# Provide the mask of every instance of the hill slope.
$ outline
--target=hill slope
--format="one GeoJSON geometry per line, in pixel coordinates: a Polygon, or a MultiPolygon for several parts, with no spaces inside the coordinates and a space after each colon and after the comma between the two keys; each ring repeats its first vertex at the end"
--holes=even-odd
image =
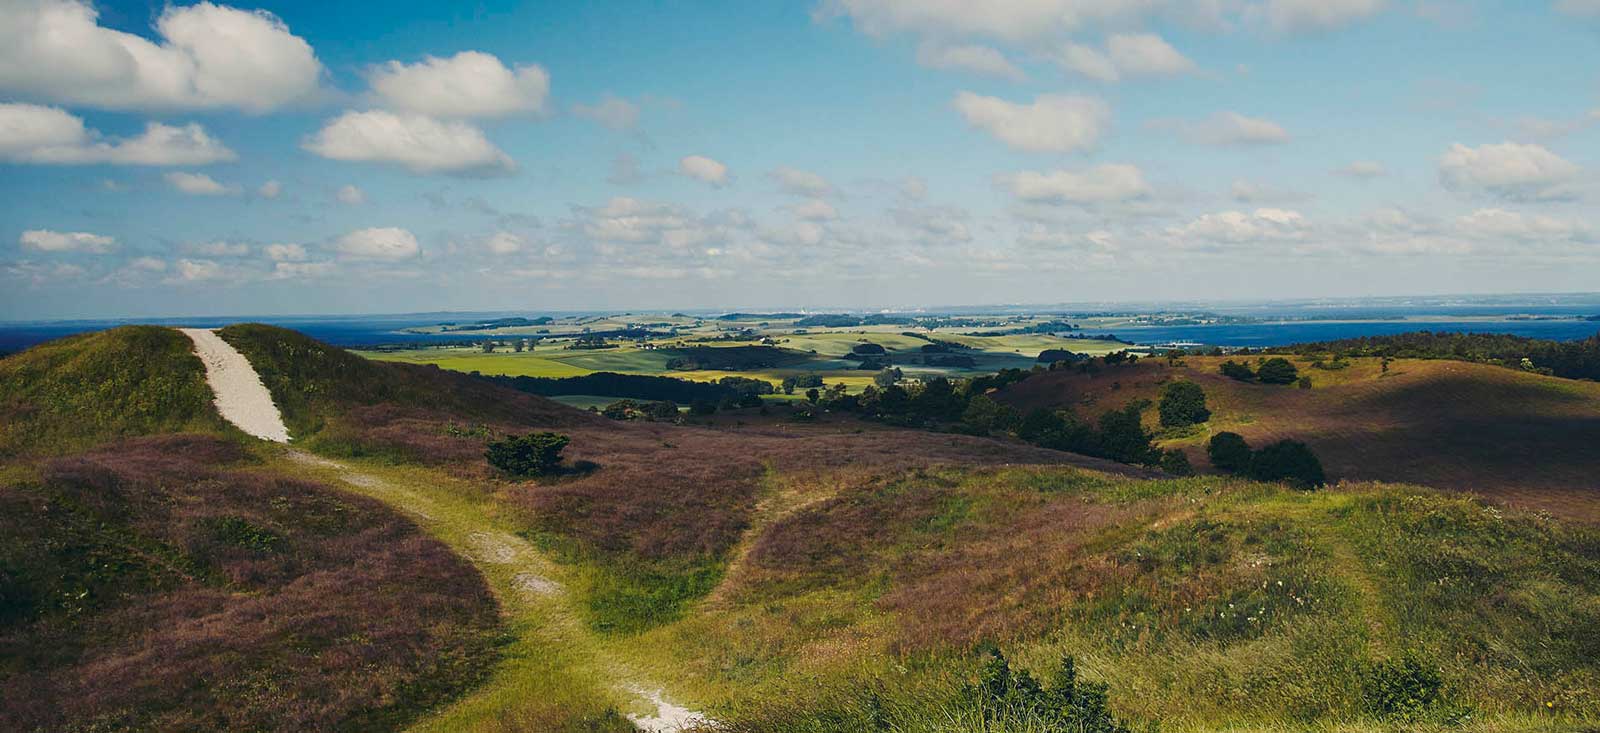
{"type": "Polygon", "coordinates": [[[1346,369],[1328,371],[1299,362],[1300,373],[1312,379],[1313,389],[1238,382],[1218,374],[1219,357],[1186,357],[1184,366],[1171,366],[1155,358],[1089,375],[1068,370],[1041,374],[1007,388],[996,399],[1022,409],[1068,407],[1089,416],[1139,398],[1158,400],[1166,381],[1187,379],[1203,386],[1213,417],[1201,430],[1164,435],[1161,445],[1186,449],[1194,466],[1208,466],[1203,446],[1211,433],[1237,431],[1255,446],[1285,437],[1311,444],[1333,479],[1401,481],[1484,493],[1600,521],[1600,494],[1594,482],[1600,471],[1600,383],[1566,380],[1487,365],[1448,361],[1396,360],[1385,373],[1378,359],[1354,359],[1346,369]]]}
{"type": "Polygon", "coordinates": [[[191,341],[176,330],[150,326],[127,326],[55,340],[0,360],[0,458],[34,450],[58,452],[113,437],[185,430],[221,432],[226,428],[211,406],[212,394],[206,383],[203,364],[193,355],[191,341]]]}

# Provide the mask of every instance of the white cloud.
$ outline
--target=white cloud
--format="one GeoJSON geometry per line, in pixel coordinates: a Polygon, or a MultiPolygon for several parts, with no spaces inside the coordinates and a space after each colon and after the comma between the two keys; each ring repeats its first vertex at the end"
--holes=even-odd
{"type": "Polygon", "coordinates": [[[20,235],[19,242],[22,248],[45,252],[85,252],[97,254],[108,253],[116,249],[116,242],[113,237],[85,232],[57,232],[49,230],[27,230],[20,235]]]}
{"type": "Polygon", "coordinates": [[[477,51],[466,51],[449,58],[429,57],[415,64],[403,64],[395,60],[369,70],[368,78],[375,94],[389,108],[417,114],[444,118],[497,117],[520,113],[537,113],[543,111],[549,90],[549,74],[539,65],[524,65],[508,68],[495,56],[477,51]]]}
{"type": "Polygon", "coordinates": [[[81,118],[58,108],[27,104],[0,104],[0,160],[23,163],[68,165],[101,164],[165,166],[180,165],[203,165],[236,159],[236,155],[197,124],[176,127],[154,122],[148,123],[143,134],[126,139],[105,138],[97,131],[86,129],[81,118]]]}
{"type": "Polygon", "coordinates": [[[1094,80],[1105,82],[1114,82],[1119,80],[1121,75],[1115,64],[1107,54],[1090,46],[1074,43],[1067,43],[1055,59],[1066,70],[1094,80]]]}
{"type": "Polygon", "coordinates": [[[815,15],[819,19],[838,16],[848,17],[863,32],[877,37],[906,32],[932,37],[979,36],[1020,43],[1032,42],[1046,37],[1108,25],[1123,25],[1152,16],[1197,23],[1212,23],[1218,14],[1218,3],[1187,0],[991,0],[984,2],[969,2],[961,0],[825,0],[815,15]]]}
{"type": "Polygon", "coordinates": [[[1114,82],[1124,78],[1174,76],[1195,72],[1196,65],[1156,34],[1115,34],[1107,38],[1105,51],[1077,43],[1068,43],[1055,56],[1057,63],[1068,71],[1102,82],[1114,82]]]}
{"type": "Polygon", "coordinates": [[[1153,126],[1175,128],[1185,139],[1198,144],[1221,146],[1247,146],[1286,143],[1292,138],[1282,126],[1269,120],[1249,117],[1232,111],[1219,112],[1201,122],[1171,121],[1156,121],[1153,126]]]}
{"type": "Polygon", "coordinates": [[[624,99],[607,94],[601,101],[593,105],[576,104],[571,108],[575,116],[593,121],[612,130],[624,131],[631,130],[637,127],[640,115],[639,106],[624,99]]]}
{"type": "Polygon", "coordinates": [[[336,193],[337,200],[341,203],[354,206],[366,203],[366,197],[364,191],[360,188],[352,184],[348,184],[341,187],[336,193]]]}
{"type": "Polygon", "coordinates": [[[1531,215],[1500,209],[1480,209],[1462,217],[1457,222],[1458,229],[1466,236],[1495,240],[1510,240],[1522,242],[1593,241],[1593,231],[1587,226],[1578,222],[1540,215],[1531,215]]]}
{"type": "Polygon", "coordinates": [[[970,44],[949,45],[930,42],[925,42],[919,45],[916,58],[918,64],[927,68],[946,70],[961,70],[1021,82],[1027,75],[1011,62],[999,51],[989,46],[970,44]]]}
{"type": "Polygon", "coordinates": [[[353,231],[340,238],[335,245],[336,250],[343,256],[355,259],[384,260],[401,260],[415,257],[420,251],[418,241],[407,229],[393,227],[369,228],[353,231]]]}
{"type": "Polygon", "coordinates": [[[510,232],[498,231],[485,240],[485,247],[490,253],[503,255],[515,253],[522,250],[526,243],[523,237],[510,232]]]}
{"type": "Polygon", "coordinates": [[[1578,177],[1581,171],[1579,167],[1539,145],[1507,142],[1500,144],[1487,144],[1473,149],[1457,142],[1440,157],[1438,165],[1440,181],[1447,189],[1464,192],[1483,192],[1511,200],[1544,200],[1570,197],[1573,193],[1564,186],[1578,177]]]}
{"type": "Polygon", "coordinates": [[[833,189],[831,183],[824,177],[813,172],[787,167],[780,167],[771,171],[769,175],[785,193],[799,196],[818,197],[825,196],[831,193],[833,189]]]}
{"type": "Polygon", "coordinates": [[[267,258],[275,262],[295,262],[302,261],[308,258],[308,253],[304,246],[294,243],[277,243],[264,246],[263,251],[267,258]]]}
{"type": "Polygon", "coordinates": [[[165,271],[167,267],[167,263],[161,259],[145,256],[135,258],[128,263],[129,268],[135,270],[151,272],[160,272],[165,271]]]}
{"type": "Polygon", "coordinates": [[[164,174],[165,180],[172,186],[185,194],[201,196],[214,196],[231,195],[239,193],[238,187],[230,185],[224,185],[204,174],[174,171],[164,174]]]}
{"type": "Polygon", "coordinates": [[[1336,170],[1336,174],[1353,178],[1366,179],[1381,177],[1387,174],[1385,166],[1379,162],[1367,160],[1358,160],[1336,170]]]}
{"type": "Polygon", "coordinates": [[[1150,189],[1138,167],[1125,164],[1105,164],[1081,171],[1057,170],[1046,172],[1025,171],[1002,177],[1001,181],[1017,199],[1031,202],[1093,204],[1123,201],[1149,195],[1150,189]]]}
{"type": "Polygon", "coordinates": [[[385,163],[400,165],[418,173],[497,174],[515,170],[515,163],[504,153],[487,140],[477,127],[461,121],[442,121],[416,114],[398,114],[380,110],[349,112],[333,120],[303,144],[304,149],[324,157],[343,161],[385,163]]]}
{"type": "Polygon", "coordinates": [[[1109,125],[1110,109],[1103,101],[1089,97],[1045,94],[1039,96],[1030,104],[1020,104],[963,91],[956,96],[953,104],[970,125],[986,131],[1012,148],[1032,152],[1075,152],[1092,148],[1109,125]]]}
{"type": "Polygon", "coordinates": [[[926,180],[918,176],[908,176],[901,181],[900,188],[901,195],[912,200],[921,200],[925,198],[928,192],[926,180]]]}
{"type": "Polygon", "coordinates": [[[275,265],[268,279],[288,279],[309,278],[325,276],[333,272],[336,267],[334,262],[289,262],[279,261],[275,265]]]}
{"type": "Polygon", "coordinates": [[[727,184],[729,179],[729,172],[727,166],[713,159],[698,155],[691,155],[683,158],[679,161],[679,171],[684,175],[709,184],[715,187],[721,187],[727,184]]]}
{"type": "Polygon", "coordinates": [[[1195,64],[1180,53],[1158,35],[1152,34],[1115,34],[1107,39],[1108,56],[1121,74],[1128,76],[1171,76],[1189,73],[1195,70],[1195,64]]]}
{"type": "Polygon", "coordinates": [[[180,259],[175,264],[175,270],[177,278],[184,281],[205,281],[221,279],[224,274],[224,270],[221,265],[214,261],[208,260],[180,259]]]}
{"type": "Polygon", "coordinates": [[[275,180],[269,180],[261,185],[256,192],[260,197],[270,199],[276,199],[282,192],[282,184],[275,180]]]}
{"type": "Polygon", "coordinates": [[[827,201],[820,199],[811,199],[792,208],[796,217],[808,221],[827,221],[837,219],[838,215],[834,206],[827,201]]]}
{"type": "Polygon", "coordinates": [[[1267,0],[1261,11],[1267,23],[1273,30],[1284,33],[1313,33],[1340,29],[1366,19],[1382,11],[1386,4],[1385,0],[1267,0]]]}
{"type": "Polygon", "coordinates": [[[168,5],[154,24],[160,43],[98,25],[98,13],[90,4],[76,0],[8,0],[0,10],[0,92],[22,97],[111,109],[191,109],[229,107],[261,113],[308,97],[315,92],[323,69],[309,44],[293,34],[277,17],[265,11],[245,11],[206,2],[188,6],[168,5]]]}
{"type": "Polygon", "coordinates": [[[619,256],[627,255],[633,248],[617,249],[615,245],[663,245],[677,251],[691,251],[722,239],[724,235],[719,227],[676,206],[645,201],[628,197],[613,197],[605,206],[596,208],[579,208],[580,220],[574,224],[588,239],[602,245],[603,253],[619,256]]]}
{"type": "Polygon", "coordinates": [[[1253,212],[1227,211],[1202,215],[1186,225],[1169,229],[1169,234],[1182,240],[1202,240],[1208,242],[1224,244],[1238,244],[1299,239],[1307,232],[1309,225],[1303,215],[1296,211],[1273,208],[1260,208],[1253,212]]]}

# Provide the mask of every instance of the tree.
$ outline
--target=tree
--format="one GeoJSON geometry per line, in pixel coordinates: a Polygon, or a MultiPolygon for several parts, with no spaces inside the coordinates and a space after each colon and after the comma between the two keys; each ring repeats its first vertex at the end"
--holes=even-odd
{"type": "Polygon", "coordinates": [[[1160,469],[1167,473],[1178,476],[1192,476],[1195,472],[1184,451],[1176,449],[1170,449],[1161,452],[1160,469]]]}
{"type": "Polygon", "coordinates": [[[1286,439],[1266,446],[1253,455],[1250,464],[1250,477],[1259,481],[1283,481],[1304,489],[1314,488],[1325,484],[1325,475],[1319,460],[1304,442],[1286,439]]]}
{"type": "Polygon", "coordinates": [[[1146,400],[1134,400],[1122,409],[1102,413],[1099,422],[1099,441],[1105,457],[1124,463],[1137,464],[1155,463],[1159,460],[1150,444],[1152,436],[1144,430],[1142,423],[1142,412],[1150,403],[1146,400]]]}
{"type": "Polygon", "coordinates": [[[1164,389],[1159,407],[1160,423],[1163,427],[1185,427],[1207,421],[1211,414],[1206,405],[1206,397],[1200,385],[1189,381],[1177,381],[1168,384],[1164,389]]]}
{"type": "Polygon", "coordinates": [[[1295,366],[1285,358],[1279,357],[1273,357],[1262,362],[1258,368],[1256,373],[1258,381],[1265,384],[1292,384],[1298,380],[1298,372],[1295,366]]]}
{"type": "Polygon", "coordinates": [[[540,432],[521,436],[512,436],[487,444],[486,459],[491,466],[513,476],[523,477],[548,475],[559,467],[562,450],[571,442],[568,436],[550,432],[540,432]]]}
{"type": "Polygon", "coordinates": [[[903,379],[903,372],[899,368],[891,367],[886,367],[873,376],[873,381],[876,386],[883,387],[887,387],[895,384],[903,379]]]}
{"type": "Polygon", "coordinates": [[[481,344],[481,352],[487,354],[495,352],[496,344],[492,341],[486,341],[481,344]]]}
{"type": "Polygon", "coordinates": [[[962,414],[962,422],[980,432],[986,433],[998,430],[1006,430],[1017,424],[1018,418],[1015,410],[1009,406],[997,403],[986,395],[976,395],[968,400],[967,405],[962,414]]]}
{"type": "Polygon", "coordinates": [[[794,393],[796,386],[796,378],[793,376],[786,376],[781,383],[781,392],[786,395],[791,395],[794,393]]]}
{"type": "Polygon", "coordinates": [[[691,413],[702,416],[714,414],[717,409],[716,403],[706,400],[696,400],[691,403],[690,408],[691,413]]]}
{"type": "Polygon", "coordinates": [[[1252,456],[1251,448],[1242,436],[1233,432],[1219,432],[1210,439],[1207,450],[1209,460],[1216,469],[1231,473],[1245,471],[1250,467],[1252,456]]]}
{"type": "Polygon", "coordinates": [[[1235,380],[1247,382],[1256,380],[1256,373],[1246,364],[1236,362],[1232,360],[1227,360],[1220,365],[1219,370],[1221,374],[1235,380]]]}

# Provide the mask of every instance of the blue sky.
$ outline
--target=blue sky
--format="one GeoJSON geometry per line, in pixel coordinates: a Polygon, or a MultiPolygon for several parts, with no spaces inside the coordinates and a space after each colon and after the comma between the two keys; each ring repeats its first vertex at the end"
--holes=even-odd
{"type": "Polygon", "coordinates": [[[1476,2],[1445,0],[829,0],[789,3],[392,3],[376,14],[356,4],[213,5],[0,0],[0,319],[493,309],[868,308],[955,304],[1600,290],[1600,1],[1476,2]]]}

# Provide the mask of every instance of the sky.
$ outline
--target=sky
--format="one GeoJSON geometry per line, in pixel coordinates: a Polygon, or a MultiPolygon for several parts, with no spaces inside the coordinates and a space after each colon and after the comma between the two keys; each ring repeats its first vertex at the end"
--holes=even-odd
{"type": "Polygon", "coordinates": [[[1597,291],[1600,282],[1600,0],[808,0],[801,2],[440,2],[240,4],[0,0],[0,319],[378,313],[468,310],[874,309],[950,305],[1597,291]]]}

